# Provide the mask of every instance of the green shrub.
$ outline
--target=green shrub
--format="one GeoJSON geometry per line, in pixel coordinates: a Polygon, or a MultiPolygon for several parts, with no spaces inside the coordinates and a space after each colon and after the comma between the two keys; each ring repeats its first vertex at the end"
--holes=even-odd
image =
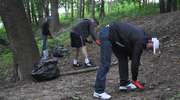
{"type": "Polygon", "coordinates": [[[10,65],[11,65],[13,60],[12,53],[9,49],[5,49],[7,50],[3,50],[5,51],[1,53],[0,56],[0,80],[1,80],[5,79],[7,75],[9,70],[7,69],[10,69],[10,65]]]}

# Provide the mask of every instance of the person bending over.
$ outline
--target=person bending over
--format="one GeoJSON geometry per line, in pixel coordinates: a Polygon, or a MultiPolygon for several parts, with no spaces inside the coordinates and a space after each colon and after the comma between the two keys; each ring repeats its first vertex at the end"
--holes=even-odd
{"type": "Polygon", "coordinates": [[[85,66],[88,67],[94,67],[95,65],[90,61],[87,50],[86,45],[87,38],[90,34],[92,38],[97,44],[98,42],[98,40],[96,38],[96,29],[99,24],[99,22],[95,19],[84,19],[82,20],[77,24],[73,27],[70,33],[71,43],[72,48],[74,48],[75,54],[76,54],[74,59],[73,62],[73,66],[75,67],[79,67],[83,64],[80,64],[78,60],[80,49],[81,48],[82,48],[82,52],[85,58],[84,61],[85,66]]]}

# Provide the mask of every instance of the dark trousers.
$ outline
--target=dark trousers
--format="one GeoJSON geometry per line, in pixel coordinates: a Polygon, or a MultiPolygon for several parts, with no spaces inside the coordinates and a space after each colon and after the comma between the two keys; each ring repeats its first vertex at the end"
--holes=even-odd
{"type": "MultiPolygon", "coordinates": [[[[127,84],[129,81],[129,76],[128,63],[129,55],[130,57],[129,53],[125,47],[122,47],[114,43],[112,43],[112,49],[119,62],[119,69],[120,81],[120,85],[127,85],[127,84]]],[[[133,81],[137,80],[138,72],[138,66],[131,66],[132,80],[135,80],[133,81]]]]}
{"type": "Polygon", "coordinates": [[[48,36],[46,35],[42,35],[42,52],[47,49],[47,40],[48,36]]]}

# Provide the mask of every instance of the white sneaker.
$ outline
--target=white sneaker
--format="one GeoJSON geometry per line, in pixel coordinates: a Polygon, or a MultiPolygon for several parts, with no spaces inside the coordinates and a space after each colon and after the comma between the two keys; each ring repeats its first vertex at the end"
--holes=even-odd
{"type": "Polygon", "coordinates": [[[129,91],[134,90],[137,88],[134,84],[130,83],[129,84],[125,86],[120,86],[119,89],[120,90],[122,91],[131,90],[129,91]]]}
{"type": "Polygon", "coordinates": [[[107,100],[111,98],[111,96],[105,92],[101,93],[98,93],[94,92],[93,96],[97,98],[107,100]]]}

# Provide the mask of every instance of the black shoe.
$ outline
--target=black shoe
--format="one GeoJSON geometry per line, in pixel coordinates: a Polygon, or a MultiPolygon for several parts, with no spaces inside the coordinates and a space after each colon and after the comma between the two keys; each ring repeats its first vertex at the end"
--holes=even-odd
{"type": "Polygon", "coordinates": [[[76,64],[73,64],[73,67],[81,67],[83,65],[79,63],[76,64]]]}
{"type": "Polygon", "coordinates": [[[96,65],[91,62],[87,63],[85,63],[85,67],[95,67],[96,65]]]}

